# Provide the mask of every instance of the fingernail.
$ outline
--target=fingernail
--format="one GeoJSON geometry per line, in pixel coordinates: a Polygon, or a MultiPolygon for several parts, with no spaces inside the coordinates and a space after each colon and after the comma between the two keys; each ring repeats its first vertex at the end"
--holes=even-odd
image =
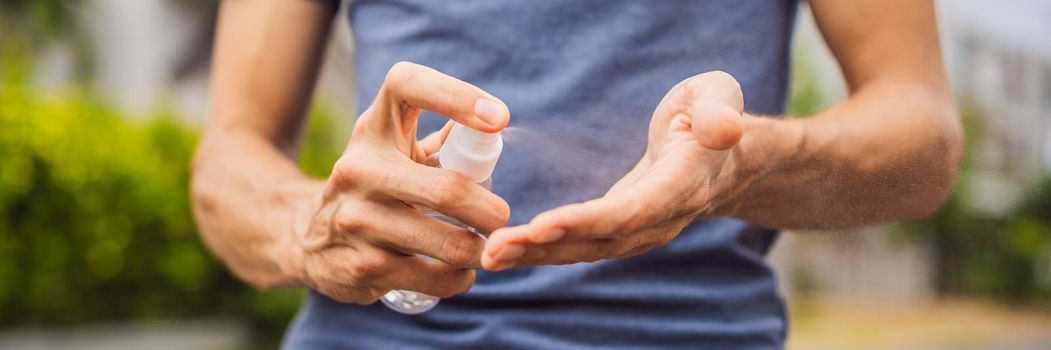
{"type": "Polygon", "coordinates": [[[519,245],[513,244],[509,244],[494,256],[492,257],[496,260],[503,261],[514,260],[519,258],[523,256],[526,251],[526,247],[519,245]]]}
{"type": "Polygon", "coordinates": [[[557,241],[565,236],[565,230],[561,229],[555,229],[548,231],[544,232],[538,235],[535,240],[536,243],[549,243],[557,241]]]}
{"type": "Polygon", "coordinates": [[[484,98],[479,98],[476,102],[474,109],[475,115],[490,125],[498,125],[501,123],[501,119],[503,112],[503,106],[497,103],[484,98]]]}

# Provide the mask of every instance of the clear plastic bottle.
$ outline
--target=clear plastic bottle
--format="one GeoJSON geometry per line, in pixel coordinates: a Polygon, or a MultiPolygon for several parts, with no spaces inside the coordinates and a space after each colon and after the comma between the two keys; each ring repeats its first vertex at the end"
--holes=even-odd
{"type": "MultiPolygon", "coordinates": [[[[498,133],[486,133],[455,124],[442,147],[437,154],[437,163],[440,168],[446,169],[462,173],[471,177],[474,181],[491,190],[491,175],[503,148],[503,141],[498,133]]],[[[422,293],[406,290],[392,290],[379,299],[391,309],[404,314],[419,314],[430,310],[438,304],[440,298],[422,293]]],[[[454,225],[467,228],[473,232],[478,233],[474,229],[467,226],[455,219],[428,208],[419,208],[423,214],[434,217],[454,225]]]]}

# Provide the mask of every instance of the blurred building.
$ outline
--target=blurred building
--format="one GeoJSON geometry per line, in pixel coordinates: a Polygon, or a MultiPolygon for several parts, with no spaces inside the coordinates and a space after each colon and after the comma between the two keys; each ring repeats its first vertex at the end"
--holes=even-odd
{"type": "MultiPolygon", "coordinates": [[[[78,27],[84,31],[91,47],[92,87],[132,115],[141,115],[158,106],[169,106],[191,123],[200,123],[207,116],[210,106],[209,76],[211,48],[216,16],[219,2],[211,0],[87,0],[77,9],[78,27]]],[[[342,112],[354,113],[353,65],[347,64],[352,60],[353,44],[345,16],[338,16],[325,60],[333,63],[324,65],[317,94],[321,100],[342,112]]],[[[47,89],[62,89],[71,81],[74,75],[75,53],[61,42],[50,48],[38,64],[38,84],[47,89]]]]}
{"type": "Polygon", "coordinates": [[[978,210],[993,214],[1008,210],[1028,186],[1051,168],[1051,38],[1051,2],[1038,0],[1015,0],[994,2],[974,0],[941,1],[944,47],[950,71],[962,109],[974,109],[981,135],[974,135],[978,140],[972,197],[969,201],[978,210]]]}

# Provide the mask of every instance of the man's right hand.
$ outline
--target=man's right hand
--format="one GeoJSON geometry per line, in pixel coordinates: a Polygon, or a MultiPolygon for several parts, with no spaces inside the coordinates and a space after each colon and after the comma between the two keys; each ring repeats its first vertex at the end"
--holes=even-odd
{"type": "MultiPolygon", "coordinates": [[[[462,174],[421,164],[441,141],[425,145],[416,141],[417,121],[421,110],[430,110],[469,127],[488,132],[498,132],[509,122],[509,111],[501,101],[476,87],[421,65],[401,62],[391,68],[374,102],[357,120],[347,148],[335,165],[321,193],[300,208],[292,234],[283,246],[281,269],[305,285],[338,301],[368,305],[392,289],[413,290],[441,297],[447,297],[465,292],[472,286],[485,242],[483,238],[465,229],[422,214],[419,207],[431,208],[486,233],[505,226],[511,212],[506,202],[462,174]]],[[[442,138],[439,133],[429,141],[442,138]]]]}

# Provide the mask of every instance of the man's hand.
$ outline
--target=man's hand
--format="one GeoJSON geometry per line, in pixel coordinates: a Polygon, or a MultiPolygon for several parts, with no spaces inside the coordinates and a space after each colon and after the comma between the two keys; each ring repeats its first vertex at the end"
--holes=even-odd
{"type": "Polygon", "coordinates": [[[720,203],[726,166],[730,151],[741,139],[743,132],[743,96],[738,82],[727,73],[715,71],[691,77],[673,87],[656,108],[649,127],[647,151],[637,165],[601,198],[582,203],[566,205],[540,214],[528,224],[500,229],[491,234],[482,257],[482,265],[490,271],[541,264],[565,264],[638,255],[673,240],[685,226],[711,212],[712,208],[720,203]]]}
{"type": "Polygon", "coordinates": [[[416,141],[417,120],[421,110],[430,110],[445,115],[466,126],[489,132],[499,131],[508,124],[509,112],[502,102],[478,88],[423,66],[399,62],[390,71],[372,106],[363,113],[356,123],[348,147],[336,164],[320,195],[303,206],[286,247],[282,268],[304,284],[338,301],[370,304],[392,289],[408,289],[446,298],[467,291],[473,283],[478,260],[484,246],[484,239],[467,230],[421,214],[417,206],[431,208],[480,230],[490,231],[506,225],[510,212],[507,203],[464,175],[420,164],[439,143],[440,132],[423,144],[416,141]]]}

